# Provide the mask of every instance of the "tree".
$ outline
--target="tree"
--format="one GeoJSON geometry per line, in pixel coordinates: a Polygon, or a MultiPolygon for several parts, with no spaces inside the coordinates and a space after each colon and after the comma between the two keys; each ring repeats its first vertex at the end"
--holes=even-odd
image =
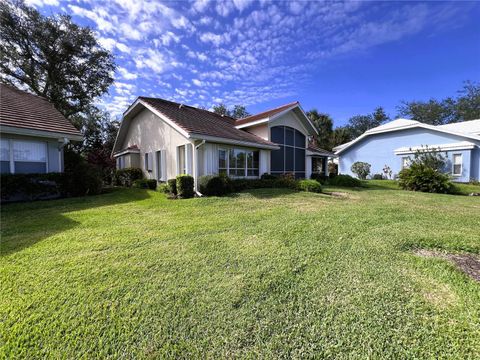
{"type": "Polygon", "coordinates": [[[317,146],[327,150],[331,150],[332,146],[333,122],[333,120],[330,115],[323,113],[319,113],[316,109],[312,109],[306,113],[306,114],[318,130],[319,134],[314,138],[317,146]]]}
{"type": "Polygon", "coordinates": [[[358,161],[353,163],[351,167],[351,171],[355,174],[356,174],[359,179],[365,180],[370,173],[371,165],[368,163],[358,161]]]}
{"type": "Polygon", "coordinates": [[[366,131],[373,128],[381,125],[389,120],[389,116],[387,115],[382,107],[377,107],[372,114],[364,115],[357,115],[350,118],[348,122],[348,126],[350,130],[350,135],[355,138],[361,135],[366,131]]]}
{"type": "Polygon", "coordinates": [[[480,118],[480,83],[464,82],[463,88],[457,92],[458,94],[456,98],[448,97],[442,100],[431,99],[427,101],[402,101],[400,106],[397,107],[399,116],[406,117],[425,123],[433,125],[439,125],[476,119],[480,118]]]}
{"type": "Polygon", "coordinates": [[[250,113],[247,111],[245,106],[236,104],[232,109],[228,109],[228,108],[225,104],[221,103],[217,105],[214,105],[212,108],[214,113],[221,114],[219,115],[227,116],[231,117],[235,119],[239,119],[244,118],[250,116],[250,113]]]}
{"type": "Polygon", "coordinates": [[[348,142],[352,140],[354,138],[351,133],[350,129],[347,125],[343,127],[338,127],[334,129],[332,135],[331,140],[331,144],[332,148],[348,142]]]}
{"type": "Polygon", "coordinates": [[[37,10],[22,3],[13,4],[8,2],[0,2],[0,81],[25,89],[48,99],[64,116],[68,117],[86,110],[94,100],[106,92],[114,80],[113,76],[115,68],[114,60],[112,54],[100,46],[90,28],[79,26],[72,22],[70,16],[62,15],[43,16],[37,10]]]}

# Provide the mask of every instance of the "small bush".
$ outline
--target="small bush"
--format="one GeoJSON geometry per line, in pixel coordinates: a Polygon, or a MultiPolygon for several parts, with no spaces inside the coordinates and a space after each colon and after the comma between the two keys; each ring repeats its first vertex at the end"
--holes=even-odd
{"type": "Polygon", "coordinates": [[[299,190],[308,192],[321,193],[322,191],[322,187],[320,183],[316,180],[311,180],[313,179],[308,180],[304,179],[306,180],[299,180],[297,186],[299,190]]]}
{"type": "Polygon", "coordinates": [[[168,183],[161,183],[158,187],[158,191],[163,193],[168,194],[170,193],[170,189],[168,183]]]}
{"type": "Polygon", "coordinates": [[[171,194],[176,195],[177,195],[177,188],[176,184],[177,182],[176,178],[172,178],[174,179],[168,179],[167,182],[168,189],[171,194]]]}
{"type": "Polygon", "coordinates": [[[333,186],[352,187],[358,187],[362,186],[362,185],[361,181],[348,175],[346,175],[340,174],[332,178],[330,178],[328,184],[333,186]]]}
{"type": "Polygon", "coordinates": [[[326,184],[329,178],[329,177],[323,174],[316,173],[312,173],[310,177],[310,179],[318,181],[321,184],[326,184]]]}
{"type": "Polygon", "coordinates": [[[184,174],[185,175],[181,175],[177,176],[176,181],[176,186],[177,194],[179,198],[192,198],[194,195],[194,179],[192,176],[184,174]]]}
{"type": "Polygon", "coordinates": [[[79,196],[100,194],[103,186],[102,175],[101,169],[91,164],[87,163],[85,159],[79,154],[69,149],[65,149],[64,154],[64,173],[63,182],[61,185],[63,196],[79,196]]]}
{"type": "Polygon", "coordinates": [[[374,174],[372,178],[374,180],[384,180],[384,176],[381,174],[374,174]]]}
{"type": "Polygon", "coordinates": [[[265,173],[261,175],[261,180],[274,180],[278,178],[278,176],[271,174],[265,173]]]}
{"type": "Polygon", "coordinates": [[[141,169],[139,168],[124,168],[126,169],[122,169],[116,170],[115,175],[115,184],[121,186],[131,187],[134,181],[136,180],[143,179],[143,173],[141,169]]]}
{"type": "Polygon", "coordinates": [[[138,179],[133,182],[133,186],[137,188],[145,189],[156,190],[157,186],[157,181],[154,179],[138,179]]]}
{"type": "Polygon", "coordinates": [[[450,193],[454,191],[453,183],[452,185],[449,175],[440,172],[430,167],[417,163],[412,163],[411,166],[400,171],[399,176],[399,185],[402,189],[416,191],[435,193],[450,193]]]}
{"type": "Polygon", "coordinates": [[[208,175],[206,176],[201,176],[199,179],[199,189],[202,194],[206,196],[222,196],[229,192],[229,187],[227,183],[227,177],[221,176],[208,175]]]}
{"type": "Polygon", "coordinates": [[[358,176],[359,179],[365,180],[370,173],[370,170],[371,166],[369,163],[357,161],[353,163],[351,167],[351,171],[358,176]]]}

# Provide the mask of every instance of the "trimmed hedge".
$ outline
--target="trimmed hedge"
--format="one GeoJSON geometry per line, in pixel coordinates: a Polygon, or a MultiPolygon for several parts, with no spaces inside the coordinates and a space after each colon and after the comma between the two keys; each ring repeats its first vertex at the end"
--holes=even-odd
{"type": "Polygon", "coordinates": [[[328,185],[336,186],[349,187],[360,187],[362,186],[362,182],[358,179],[351,177],[353,176],[340,174],[330,178],[328,181],[328,185]]]}
{"type": "Polygon", "coordinates": [[[311,180],[306,179],[304,180],[299,180],[298,183],[298,189],[302,191],[318,193],[322,193],[322,187],[320,183],[316,180],[311,180]]]}
{"type": "Polygon", "coordinates": [[[322,174],[314,173],[312,173],[310,177],[310,179],[318,181],[321,184],[326,184],[328,182],[329,178],[330,177],[322,174]]]}
{"type": "Polygon", "coordinates": [[[172,178],[174,179],[168,179],[167,181],[168,191],[172,194],[176,196],[177,194],[177,188],[176,184],[177,182],[176,178],[172,178]]]}
{"type": "Polygon", "coordinates": [[[192,176],[184,174],[185,175],[181,175],[177,176],[176,181],[176,186],[177,196],[184,199],[186,198],[190,198],[194,197],[194,179],[192,176]]]}
{"type": "Polygon", "coordinates": [[[201,176],[198,181],[199,181],[199,189],[202,194],[208,196],[222,196],[228,193],[231,186],[229,179],[224,176],[220,176],[208,175],[206,176],[201,176]]]}
{"type": "Polygon", "coordinates": [[[125,168],[123,169],[116,170],[114,177],[115,179],[115,184],[121,186],[131,187],[136,179],[137,180],[143,179],[143,173],[141,169],[139,168],[125,168]]]}
{"type": "Polygon", "coordinates": [[[144,189],[156,190],[157,186],[157,181],[154,179],[141,179],[133,181],[133,185],[134,187],[144,189]]]}

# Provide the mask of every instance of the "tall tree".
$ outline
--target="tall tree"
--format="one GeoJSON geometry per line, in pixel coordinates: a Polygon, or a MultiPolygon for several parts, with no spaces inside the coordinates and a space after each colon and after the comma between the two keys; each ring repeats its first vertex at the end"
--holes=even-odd
{"type": "Polygon", "coordinates": [[[316,127],[319,133],[318,135],[314,137],[317,146],[327,150],[331,150],[332,146],[332,142],[331,142],[333,131],[333,120],[330,115],[325,113],[320,113],[317,109],[313,109],[305,113],[316,127]]]}
{"type": "Polygon", "coordinates": [[[219,103],[221,104],[215,105],[212,107],[213,111],[214,112],[218,114],[231,117],[235,119],[239,119],[250,116],[250,113],[247,111],[245,106],[241,105],[234,105],[232,109],[230,109],[223,103],[219,103]]]}
{"type": "Polygon", "coordinates": [[[7,0],[0,3],[0,81],[22,88],[26,88],[32,92],[48,99],[61,113],[67,117],[87,110],[94,100],[106,92],[114,80],[113,76],[115,68],[114,60],[112,54],[100,46],[90,28],[79,26],[72,22],[70,16],[64,15],[53,15],[46,18],[35,9],[26,5],[22,2],[12,3],[7,0]]]}
{"type": "Polygon", "coordinates": [[[352,136],[350,128],[348,126],[344,126],[342,127],[338,127],[333,130],[331,140],[331,144],[332,148],[350,141],[355,137],[352,136]]]}
{"type": "Polygon", "coordinates": [[[348,127],[350,131],[350,136],[355,138],[361,135],[366,131],[373,128],[381,125],[389,120],[389,118],[382,107],[377,107],[372,114],[364,115],[357,115],[350,118],[348,122],[348,127]]]}
{"type": "Polygon", "coordinates": [[[407,117],[427,124],[438,125],[471,120],[480,118],[480,83],[475,83],[467,81],[464,84],[463,88],[457,92],[458,94],[456,98],[448,97],[442,100],[431,99],[427,101],[402,101],[400,106],[398,106],[398,116],[407,117]]]}

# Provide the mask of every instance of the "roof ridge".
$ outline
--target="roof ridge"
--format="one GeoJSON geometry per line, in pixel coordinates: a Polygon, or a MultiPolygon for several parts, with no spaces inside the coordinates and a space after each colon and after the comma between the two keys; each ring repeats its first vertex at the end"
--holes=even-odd
{"type": "Polygon", "coordinates": [[[274,108],[268,109],[264,111],[254,114],[248,116],[240,119],[236,119],[239,121],[242,120],[245,120],[251,117],[258,116],[262,114],[281,109],[281,108],[291,106],[300,104],[299,103],[299,101],[294,101],[274,108]]]}
{"type": "Polygon", "coordinates": [[[33,96],[40,98],[42,100],[46,101],[53,106],[53,105],[46,97],[33,93],[30,92],[26,90],[19,89],[14,86],[10,84],[2,83],[0,81],[0,86],[4,86],[10,89],[10,90],[33,96]]]}

